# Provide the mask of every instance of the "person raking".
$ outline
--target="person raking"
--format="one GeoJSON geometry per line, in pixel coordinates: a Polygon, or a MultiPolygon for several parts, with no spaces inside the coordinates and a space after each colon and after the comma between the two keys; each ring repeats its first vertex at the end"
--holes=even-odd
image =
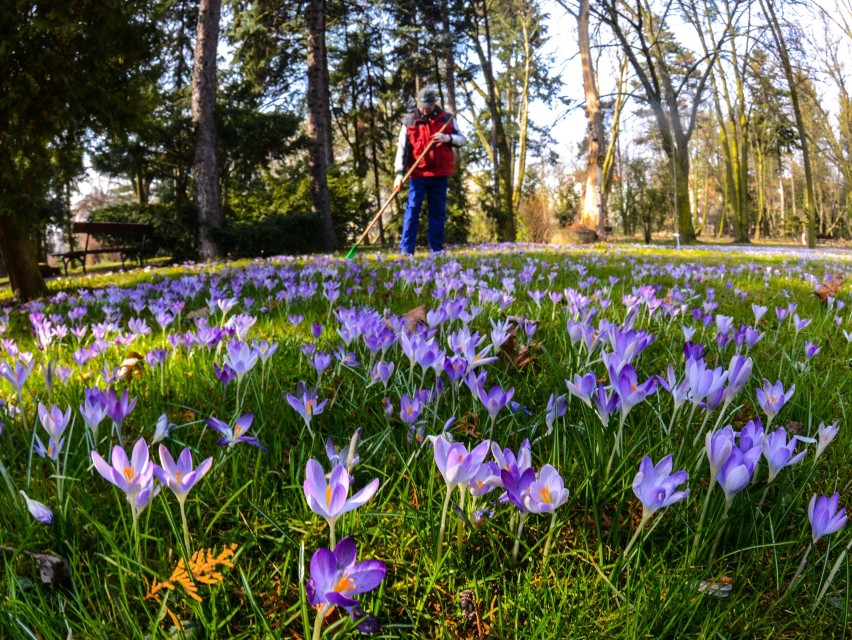
{"type": "Polygon", "coordinates": [[[430,252],[443,252],[449,176],[453,174],[455,166],[455,148],[462,146],[467,140],[458,131],[454,122],[446,123],[454,117],[439,106],[436,91],[425,87],[419,91],[416,100],[416,109],[405,117],[399,135],[394,167],[396,174],[394,189],[399,190],[403,178],[413,163],[428,147],[434,139],[434,144],[411,174],[399,250],[404,254],[415,254],[420,213],[424,199],[427,203],[428,221],[427,240],[430,252]]]}

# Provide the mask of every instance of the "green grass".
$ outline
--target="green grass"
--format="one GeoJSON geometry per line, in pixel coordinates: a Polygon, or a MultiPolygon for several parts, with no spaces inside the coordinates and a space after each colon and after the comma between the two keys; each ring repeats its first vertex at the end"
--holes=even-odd
{"type": "MultiPolygon", "coordinates": [[[[826,274],[851,269],[843,255],[821,260],[790,254],[753,255],[708,249],[697,251],[619,246],[575,251],[536,248],[455,253],[437,259],[440,266],[457,261],[467,283],[457,292],[479,305],[479,290],[504,287],[503,277],[514,277],[515,301],[504,312],[490,302],[470,325],[488,336],[491,318],[522,315],[539,320],[528,363],[518,368],[506,356],[488,368],[488,383],[511,387],[525,411],[498,414],[493,440],[514,450],[528,437],[536,470],[548,462],[560,471],[572,498],[558,510],[549,558],[543,557],[551,517],[533,514],[526,520],[517,565],[510,562],[516,527],[511,504],[495,506],[495,516],[476,527],[451,513],[442,558],[436,565],[435,550],[445,489],[429,445],[418,447],[399,418],[399,395],[434,385],[436,373],[416,368],[410,383],[408,361],[396,345],[387,354],[397,367],[389,388],[369,383],[369,370],[333,365],[322,377],[318,395],[330,403],[313,421],[314,441],[284,397],[301,380],[313,385],[317,376],[300,347],[309,342],[330,353],[341,341],[331,307],[365,307],[400,315],[419,305],[437,307],[431,261],[397,262],[366,251],[354,261],[302,259],[273,264],[243,262],[206,270],[173,268],[57,280],[51,286],[62,295],[40,312],[67,314],[82,288],[155,287],[171,278],[203,277],[207,285],[181,311],[179,331],[195,330],[190,311],[207,306],[211,281],[221,297],[253,298],[232,310],[257,317],[248,339],[278,341],[278,353],[247,376],[238,399],[234,382],[224,391],[212,368],[223,363],[224,347],[173,351],[162,370],[152,367],[114,386],[139,400],[121,430],[128,451],[140,435],[150,442],[160,413],[178,425],[167,444],[173,455],[190,446],[196,463],[213,455],[214,468],[190,493],[185,507],[195,550],[237,545],[232,567],[221,567],[221,582],[198,585],[199,603],[179,585],[164,599],[145,599],[153,581],[166,581],[185,553],[178,502],[166,487],[141,515],[138,556],[128,505],[123,494],[94,472],[79,407],[86,386],[104,385],[101,368],[118,365],[129,350],[145,354],[166,338],[148,310],[142,313],[154,332],[126,346],[114,344],[48,392],[37,364],[19,402],[12,386],[0,379],[1,399],[23,412],[5,412],[0,457],[13,487],[0,486],[0,552],[4,567],[0,638],[310,638],[316,613],[307,603],[304,586],[312,553],[329,544],[327,523],[308,509],[302,490],[306,462],[313,456],[327,469],[325,438],[343,446],[357,426],[365,430],[352,492],[378,477],[382,484],[374,499],[337,522],[337,537],[354,536],[361,558],[379,558],[387,564],[387,577],[378,589],[360,597],[363,608],[381,621],[380,638],[841,638],[849,635],[849,562],[844,563],[822,599],[816,602],[833,564],[850,541],[849,528],[818,542],[795,588],[784,594],[811,539],[806,508],[812,494],[840,492],[842,506],[850,505],[850,442],[846,403],[852,388],[849,345],[841,329],[851,329],[850,306],[837,313],[811,294],[826,274]],[[603,377],[605,367],[570,340],[565,328],[570,312],[543,299],[539,310],[524,289],[564,290],[591,276],[613,303],[594,320],[624,321],[622,295],[643,284],[657,285],[660,299],[674,286],[692,286],[688,308],[700,307],[713,287],[719,313],[753,325],[752,302],[770,307],[760,327],[766,336],[748,353],[754,360],[753,377],[721,422],[739,427],[761,413],[753,394],[763,376],[797,388],[772,427],[801,422],[802,435],[813,435],[819,422],[839,421],[841,432],[814,466],[812,450],[801,464],[783,470],[767,489],[764,460],[753,483],[735,498],[726,522],[722,522],[723,494],[715,488],[698,546],[693,545],[709,479],[702,445],[692,446],[705,412],[682,410],[668,435],[672,398],[662,390],[629,412],[623,449],[606,478],[618,417],[604,429],[594,411],[570,396],[568,410],[548,435],[544,417],[549,395],[566,393],[564,380],[591,370],[603,377]],[[630,486],[643,456],[678,454],[675,467],[689,470],[690,499],[657,512],[626,559],[623,554],[643,511],[630,486]],[[39,402],[73,410],[63,454],[63,501],[59,502],[52,462],[33,456],[31,483],[25,481],[32,430],[45,437],[35,409],[39,402]],[[238,409],[255,413],[252,431],[269,450],[265,453],[245,444],[222,450],[204,418],[235,419],[238,409]],[[42,585],[32,553],[51,553],[68,561],[70,581],[59,585],[42,585]],[[282,277],[318,283],[317,293],[308,300],[276,301],[282,277]],[[812,323],[796,338],[785,323],[777,335],[774,308],[791,303],[812,323]],[[55,511],[52,527],[36,524],[14,489],[22,488],[55,511]],[[730,582],[730,597],[723,599],[697,591],[701,580],[730,582]],[[323,296],[322,281],[342,277],[341,296],[332,306],[323,296]],[[469,620],[463,616],[458,595],[471,590],[477,607],[469,620]],[[804,340],[819,343],[821,352],[802,369],[804,340]],[[528,286],[518,276],[533,265],[537,278],[528,286]],[[381,403],[387,395],[396,408],[388,420],[381,403]],[[319,340],[310,335],[312,322],[326,326],[319,340]],[[185,632],[175,630],[168,611],[184,622],[185,632]],[[305,319],[294,328],[287,317],[297,312],[305,319]],[[610,275],[621,278],[608,295],[610,275]]],[[[642,311],[635,325],[656,337],[635,363],[641,381],[673,364],[682,378],[682,322],[698,328],[693,341],[708,345],[707,363],[727,367],[735,347],[715,345],[715,324],[705,331],[689,314],[672,319],[642,311]]],[[[455,393],[448,383],[443,397],[424,411],[426,434],[437,434],[452,415],[456,439],[471,447],[488,432],[488,415],[463,384],[455,393]]],[[[5,332],[39,360],[71,364],[76,340],[71,335],[39,352],[24,312],[14,311],[5,332]]],[[[358,636],[348,616],[334,611],[325,622],[323,638],[358,636]]],[[[96,449],[106,457],[115,441],[106,419],[96,449]]],[[[89,310],[82,323],[101,323],[107,294],[89,310]]],[[[368,364],[371,356],[360,339],[347,348],[368,364]]],[[[497,498],[494,492],[478,503],[466,499],[466,516],[497,498]]],[[[126,301],[112,304],[126,321],[137,315],[126,301]]],[[[442,349],[459,322],[436,333],[442,349]]]]}

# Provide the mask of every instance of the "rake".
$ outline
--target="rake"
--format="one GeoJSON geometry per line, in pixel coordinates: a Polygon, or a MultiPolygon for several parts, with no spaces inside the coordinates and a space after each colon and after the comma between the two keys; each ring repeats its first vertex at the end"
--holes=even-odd
{"type": "MultiPolygon", "coordinates": [[[[422,153],[416,159],[403,177],[398,186],[393,187],[391,194],[372,219],[366,228],[346,255],[345,259],[351,259],[355,257],[358,248],[367,236],[369,232],[377,222],[400,190],[402,185],[406,182],[425,156],[437,142],[433,139],[429,143],[422,153]]],[[[435,135],[443,133],[446,128],[455,118],[456,114],[452,114],[435,135]]]]}

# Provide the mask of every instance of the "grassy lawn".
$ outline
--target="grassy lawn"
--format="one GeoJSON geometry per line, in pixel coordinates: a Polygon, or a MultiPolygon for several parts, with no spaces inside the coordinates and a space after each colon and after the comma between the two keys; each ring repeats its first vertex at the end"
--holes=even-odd
{"type": "Polygon", "coordinates": [[[840,279],[824,301],[813,292],[820,284],[852,272],[852,253],[830,248],[813,253],[791,248],[706,246],[694,249],[613,244],[585,249],[511,245],[482,247],[409,260],[367,250],[354,260],[320,257],[152,268],[51,279],[51,298],[2,311],[0,539],[4,586],[0,638],[339,638],[359,636],[359,623],[388,638],[844,638],[850,630],[850,530],[823,497],[839,493],[839,508],[850,505],[850,351],[852,299],[840,279]],[[176,477],[160,450],[191,457],[200,479],[179,462],[176,477]],[[671,467],[651,469],[671,454],[671,467]]]}

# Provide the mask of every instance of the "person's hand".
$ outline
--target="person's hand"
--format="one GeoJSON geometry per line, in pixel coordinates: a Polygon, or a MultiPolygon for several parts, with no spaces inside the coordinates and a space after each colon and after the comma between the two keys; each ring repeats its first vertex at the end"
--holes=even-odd
{"type": "Polygon", "coordinates": [[[433,135],[432,140],[437,143],[447,144],[451,142],[451,136],[448,134],[437,133],[433,135]]]}
{"type": "Polygon", "coordinates": [[[395,178],[393,186],[394,191],[399,191],[400,187],[401,188],[403,177],[402,175],[397,175],[395,178]]]}

